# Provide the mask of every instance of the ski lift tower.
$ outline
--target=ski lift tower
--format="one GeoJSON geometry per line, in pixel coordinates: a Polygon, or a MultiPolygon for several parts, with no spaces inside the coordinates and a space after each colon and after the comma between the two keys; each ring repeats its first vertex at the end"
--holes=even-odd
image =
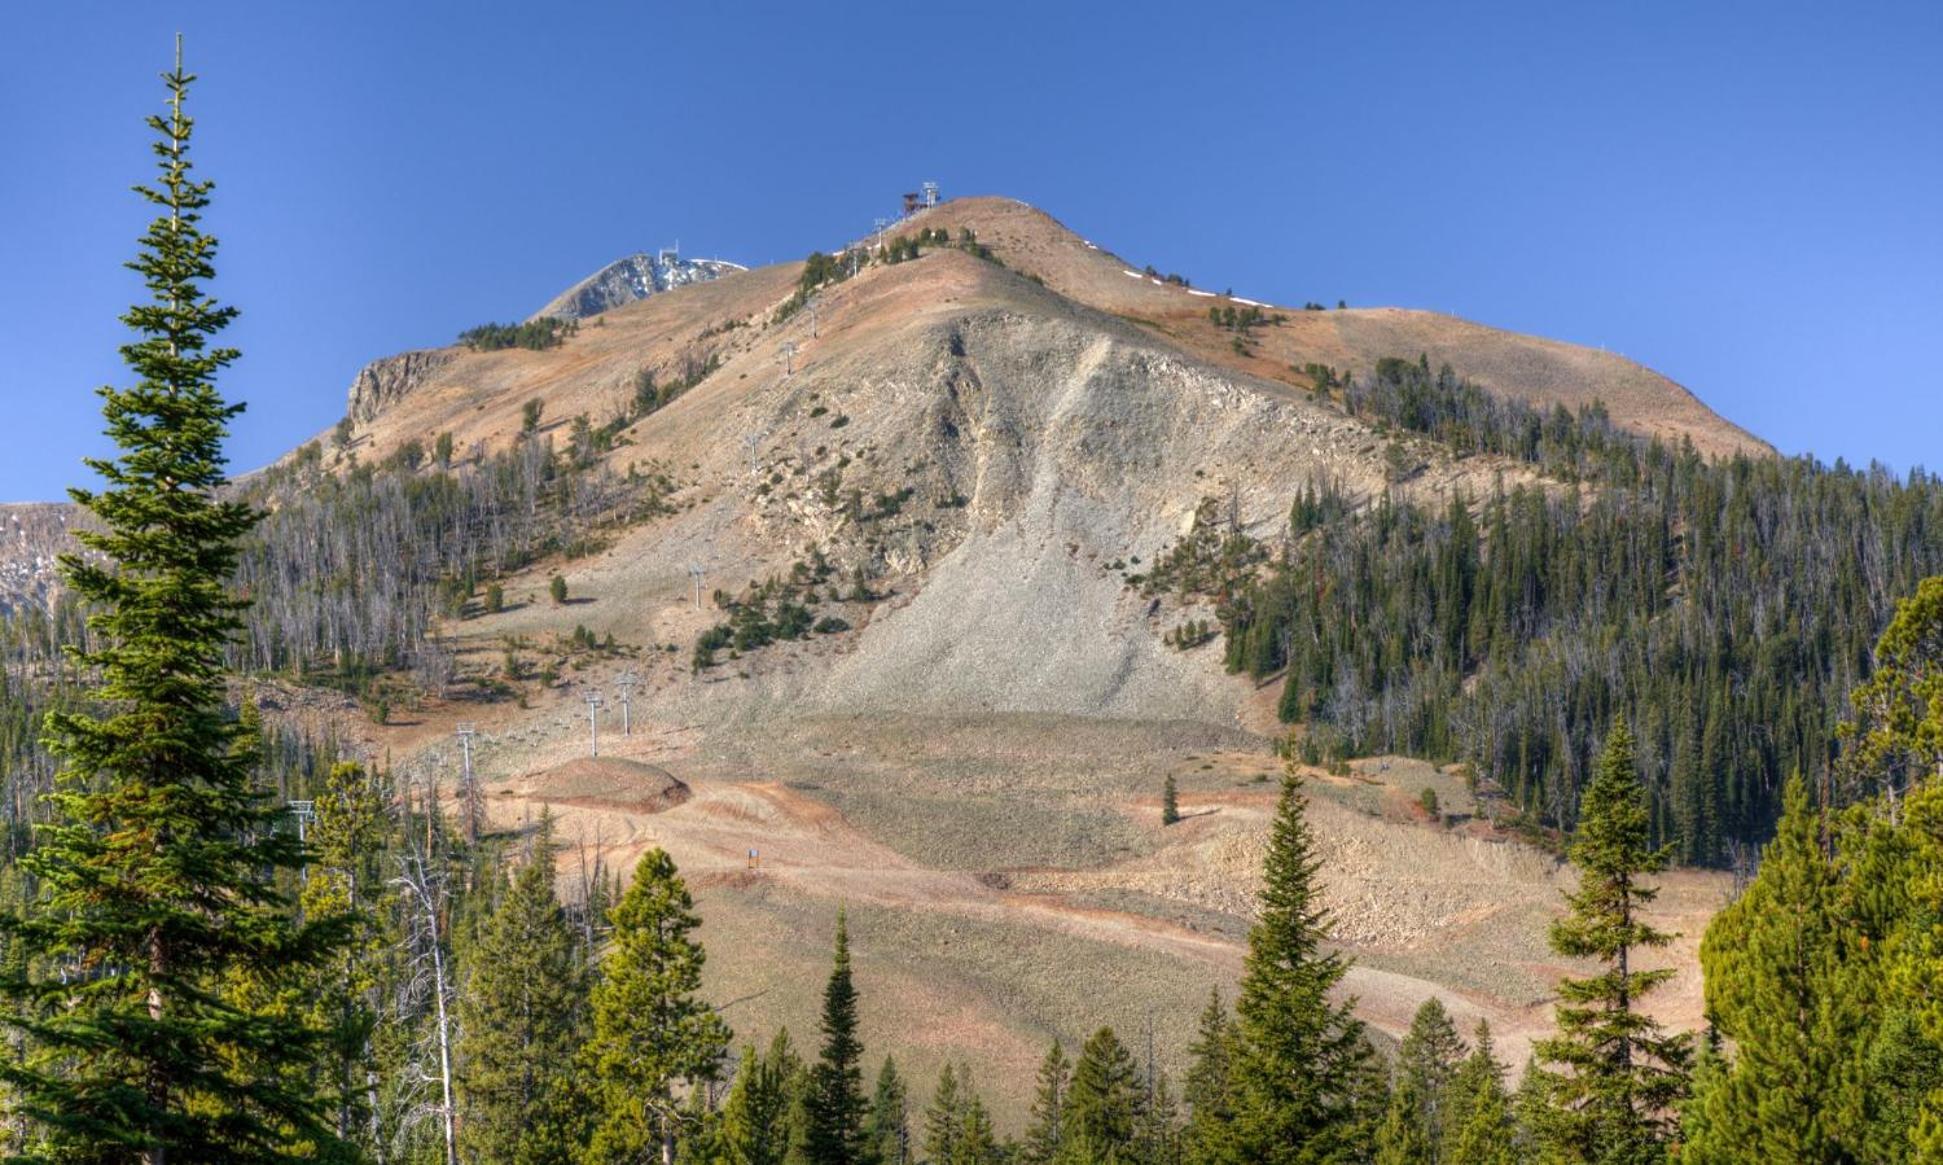
{"type": "Polygon", "coordinates": [[[597,712],[604,702],[602,695],[598,690],[590,688],[586,692],[584,697],[588,707],[590,731],[590,757],[598,758],[598,745],[597,712]]]}
{"type": "Polygon", "coordinates": [[[940,200],[940,186],[936,181],[924,181],[921,186],[923,207],[928,209],[937,205],[940,200]]]}
{"type": "Polygon", "coordinates": [[[688,571],[693,581],[693,605],[695,609],[700,610],[700,599],[705,571],[703,564],[697,562],[689,564],[688,571]]]}
{"type": "Polygon", "coordinates": [[[623,672],[617,677],[616,682],[623,711],[623,736],[631,736],[631,693],[640,680],[638,676],[633,670],[623,672]]]}

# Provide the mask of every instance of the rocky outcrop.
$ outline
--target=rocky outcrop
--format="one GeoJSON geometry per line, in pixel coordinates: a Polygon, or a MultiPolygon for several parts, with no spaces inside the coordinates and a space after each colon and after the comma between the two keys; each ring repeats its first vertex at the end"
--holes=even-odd
{"type": "Polygon", "coordinates": [[[382,411],[419,387],[434,373],[452,360],[456,354],[452,349],[412,350],[373,361],[358,372],[348,393],[347,415],[357,422],[366,423],[376,418],[382,411]]]}
{"type": "Polygon", "coordinates": [[[708,281],[746,268],[728,261],[711,259],[684,259],[670,251],[656,255],[636,253],[610,264],[572,286],[551,301],[531,318],[551,317],[568,320],[583,319],[685,284],[708,281]]]}
{"type": "Polygon", "coordinates": [[[81,511],[67,503],[24,503],[0,505],[0,618],[26,608],[50,609],[61,587],[57,556],[78,549],[70,533],[71,524],[81,517],[81,511]]]}

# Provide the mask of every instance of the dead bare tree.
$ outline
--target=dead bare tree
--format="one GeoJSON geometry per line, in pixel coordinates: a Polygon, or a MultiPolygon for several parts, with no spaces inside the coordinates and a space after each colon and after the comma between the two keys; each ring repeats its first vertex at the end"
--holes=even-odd
{"type": "Polygon", "coordinates": [[[455,989],[447,953],[446,915],[450,897],[446,872],[413,841],[411,852],[400,857],[400,874],[389,883],[398,889],[406,914],[406,950],[410,969],[402,993],[418,1004],[429,1003],[431,1023],[407,1070],[412,1073],[412,1083],[421,1087],[436,1083],[439,1089],[438,1102],[414,1104],[405,1119],[408,1129],[431,1115],[439,1118],[443,1140],[445,1165],[458,1165],[453,1072],[455,989]],[[436,1070],[425,1067],[428,1060],[436,1060],[436,1070]]]}

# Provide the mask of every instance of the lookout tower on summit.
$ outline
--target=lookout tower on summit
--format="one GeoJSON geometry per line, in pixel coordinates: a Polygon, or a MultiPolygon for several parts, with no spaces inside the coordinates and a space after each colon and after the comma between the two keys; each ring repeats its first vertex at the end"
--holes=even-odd
{"type": "Polygon", "coordinates": [[[934,181],[926,181],[922,183],[920,192],[906,192],[903,196],[903,214],[908,216],[920,210],[936,206],[941,199],[939,184],[934,181]]]}

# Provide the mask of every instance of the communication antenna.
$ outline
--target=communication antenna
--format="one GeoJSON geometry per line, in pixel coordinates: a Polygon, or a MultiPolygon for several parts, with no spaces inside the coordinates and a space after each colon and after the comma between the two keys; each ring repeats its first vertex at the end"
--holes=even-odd
{"type": "Polygon", "coordinates": [[[795,341],[789,340],[782,343],[781,349],[785,364],[785,379],[793,375],[793,359],[797,351],[797,345],[795,341]]]}
{"type": "Polygon", "coordinates": [[[928,208],[936,206],[940,200],[939,193],[939,184],[935,181],[924,181],[921,186],[924,207],[928,208]]]}
{"type": "Polygon", "coordinates": [[[472,743],[477,728],[472,722],[463,722],[456,726],[455,733],[459,740],[462,752],[462,771],[459,791],[465,836],[469,844],[476,844],[479,835],[483,804],[480,792],[475,780],[472,763],[472,743]]]}
{"type": "Polygon", "coordinates": [[[623,736],[631,736],[631,692],[639,681],[638,675],[630,670],[622,673],[615,679],[623,712],[623,736]]]}
{"type": "Polygon", "coordinates": [[[595,758],[599,755],[598,748],[597,713],[604,701],[599,691],[591,688],[585,692],[584,698],[588,706],[590,733],[590,756],[595,758]]]}
{"type": "Polygon", "coordinates": [[[705,570],[704,565],[698,562],[689,564],[688,571],[693,581],[693,608],[700,610],[700,598],[705,570]]]}

